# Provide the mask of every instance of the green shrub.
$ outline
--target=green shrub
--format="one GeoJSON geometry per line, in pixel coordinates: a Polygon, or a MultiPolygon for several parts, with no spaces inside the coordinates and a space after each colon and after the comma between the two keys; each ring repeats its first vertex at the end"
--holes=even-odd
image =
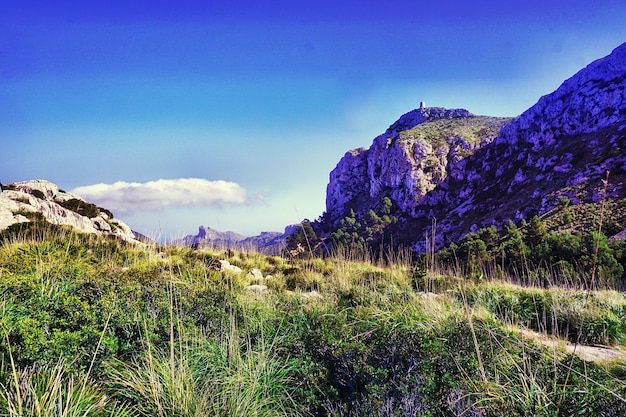
{"type": "Polygon", "coordinates": [[[131,404],[134,411],[140,415],[162,417],[177,416],[186,417],[211,415],[220,416],[298,416],[300,407],[294,400],[292,396],[297,386],[295,375],[298,362],[277,356],[273,350],[276,345],[262,342],[255,344],[250,340],[242,344],[235,331],[231,330],[228,337],[222,344],[206,339],[182,346],[176,346],[172,340],[169,350],[161,350],[147,342],[147,347],[137,359],[132,362],[114,361],[108,368],[108,387],[115,397],[131,404]]]}
{"type": "Polygon", "coordinates": [[[35,189],[33,189],[30,194],[39,199],[45,199],[45,196],[43,192],[39,190],[35,189]]]}
{"type": "Polygon", "coordinates": [[[59,202],[58,204],[65,208],[83,216],[90,218],[97,217],[100,213],[100,209],[96,205],[84,201],[79,199],[72,198],[68,200],[59,202]]]}
{"type": "Polygon", "coordinates": [[[547,290],[495,284],[467,287],[456,296],[461,300],[465,300],[473,307],[480,306],[485,307],[503,321],[525,326],[537,331],[557,335],[577,343],[610,345],[620,343],[626,340],[626,296],[611,297],[609,293],[598,293],[594,296],[583,292],[555,289],[547,290]]]}
{"type": "Polygon", "coordinates": [[[321,286],[321,279],[319,275],[315,273],[311,272],[296,272],[285,276],[284,279],[286,289],[291,290],[311,291],[315,290],[319,290],[321,286]]]}

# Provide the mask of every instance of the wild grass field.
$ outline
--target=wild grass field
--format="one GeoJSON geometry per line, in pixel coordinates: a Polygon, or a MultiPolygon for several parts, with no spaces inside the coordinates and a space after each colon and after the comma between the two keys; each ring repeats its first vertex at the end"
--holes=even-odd
{"type": "Polygon", "coordinates": [[[431,266],[424,268],[408,253],[395,253],[385,265],[343,252],[327,258],[295,259],[226,250],[128,244],[84,235],[57,227],[3,236],[0,253],[0,416],[529,416],[621,416],[626,414],[626,294],[610,289],[591,291],[571,286],[543,288],[519,285],[487,276],[478,281],[431,266]],[[242,272],[220,271],[220,259],[240,268],[242,272]]]}

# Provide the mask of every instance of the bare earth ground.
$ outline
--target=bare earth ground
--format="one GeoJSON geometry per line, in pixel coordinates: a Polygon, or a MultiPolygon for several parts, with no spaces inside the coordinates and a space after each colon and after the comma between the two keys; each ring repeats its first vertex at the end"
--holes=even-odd
{"type": "Polygon", "coordinates": [[[522,335],[539,343],[545,346],[550,347],[555,349],[562,348],[569,353],[574,353],[582,359],[586,361],[599,362],[626,361],[626,350],[622,347],[593,346],[581,345],[576,345],[570,342],[542,333],[537,332],[524,328],[519,329],[522,335]]]}

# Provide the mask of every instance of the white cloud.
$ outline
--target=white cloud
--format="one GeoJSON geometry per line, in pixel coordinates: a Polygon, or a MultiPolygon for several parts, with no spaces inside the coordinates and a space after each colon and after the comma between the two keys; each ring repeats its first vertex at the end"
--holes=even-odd
{"type": "Polygon", "coordinates": [[[120,181],[110,184],[103,183],[78,187],[71,191],[87,200],[114,212],[130,212],[135,211],[158,210],[167,207],[183,207],[194,206],[199,207],[220,206],[224,204],[240,205],[247,203],[249,199],[247,191],[237,183],[220,180],[211,181],[199,178],[182,178],[178,179],[161,179],[144,183],[131,183],[120,181]]]}

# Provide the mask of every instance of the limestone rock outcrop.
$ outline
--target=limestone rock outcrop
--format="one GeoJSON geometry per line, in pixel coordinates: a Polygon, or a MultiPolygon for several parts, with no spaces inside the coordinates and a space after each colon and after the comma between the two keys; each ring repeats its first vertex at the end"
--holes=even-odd
{"type": "Polygon", "coordinates": [[[481,147],[494,140],[501,126],[511,119],[476,116],[463,109],[421,108],[405,114],[382,134],[375,139],[369,149],[360,148],[347,152],[330,175],[326,199],[327,215],[334,220],[338,219],[350,209],[361,212],[364,207],[374,207],[385,197],[391,198],[400,211],[413,215],[417,215],[417,209],[428,199],[433,200],[432,192],[450,176],[463,178],[463,160],[481,147]]]}
{"type": "Polygon", "coordinates": [[[14,224],[19,223],[29,222],[33,214],[41,214],[49,223],[70,226],[80,232],[97,234],[107,236],[114,236],[129,242],[136,242],[135,235],[129,226],[119,220],[114,218],[111,212],[87,202],[77,195],[60,190],[58,186],[46,180],[31,180],[5,185],[0,195],[0,231],[14,224]]]}

